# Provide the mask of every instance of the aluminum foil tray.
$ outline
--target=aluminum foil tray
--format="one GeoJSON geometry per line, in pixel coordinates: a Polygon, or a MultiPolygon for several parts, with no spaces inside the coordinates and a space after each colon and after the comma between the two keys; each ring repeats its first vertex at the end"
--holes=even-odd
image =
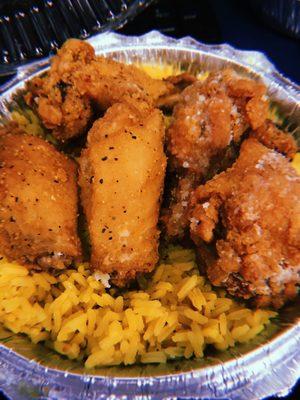
{"type": "MultiPolygon", "coordinates": [[[[277,319],[263,333],[250,343],[237,346],[229,351],[223,352],[208,352],[204,359],[174,361],[164,365],[136,365],[128,367],[114,367],[85,370],[80,362],[70,361],[40,344],[34,345],[24,336],[13,334],[0,326],[0,388],[10,397],[16,400],[35,399],[166,399],[186,398],[203,399],[225,399],[248,400],[287,394],[296,382],[300,374],[300,301],[281,309],[277,319]]],[[[177,41],[154,31],[140,37],[127,37],[113,33],[104,33],[89,39],[98,54],[103,54],[125,62],[159,64],[170,64],[192,72],[214,70],[230,66],[241,73],[260,79],[268,86],[268,94],[287,118],[287,126],[299,139],[300,135],[300,88],[279,74],[269,60],[262,53],[237,50],[227,45],[210,46],[202,44],[188,37],[177,41]]],[[[0,89],[0,118],[5,118],[14,105],[14,100],[24,85],[25,81],[45,70],[49,67],[49,59],[45,59],[18,69],[17,76],[0,89]]]]}

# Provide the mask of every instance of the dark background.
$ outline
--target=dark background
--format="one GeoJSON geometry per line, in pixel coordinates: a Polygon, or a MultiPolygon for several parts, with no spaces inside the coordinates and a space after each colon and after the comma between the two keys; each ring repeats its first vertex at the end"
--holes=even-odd
{"type": "MultiPolygon", "coordinates": [[[[261,15],[253,9],[248,1],[228,0],[161,0],[155,2],[131,22],[119,31],[126,34],[141,34],[156,29],[168,35],[176,37],[190,36],[207,43],[228,43],[240,49],[259,50],[266,54],[283,74],[299,84],[300,80],[300,41],[288,36],[270,27],[261,19],[261,15]]],[[[285,399],[300,399],[300,385],[285,399]]],[[[4,398],[0,392],[0,400],[4,398]]]]}
{"type": "Polygon", "coordinates": [[[300,85],[300,41],[271,28],[261,19],[261,14],[251,7],[250,1],[238,0],[161,0],[156,2],[120,31],[129,34],[141,34],[153,29],[157,29],[166,34],[176,37],[190,36],[207,43],[228,43],[238,48],[248,50],[259,50],[266,54],[283,74],[300,85]]]}

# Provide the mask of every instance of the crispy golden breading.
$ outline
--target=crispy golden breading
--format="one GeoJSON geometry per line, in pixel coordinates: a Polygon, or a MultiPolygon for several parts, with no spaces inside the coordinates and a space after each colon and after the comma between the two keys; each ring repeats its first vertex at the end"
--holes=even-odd
{"type": "Polygon", "coordinates": [[[66,41],[55,57],[53,57],[50,70],[44,77],[38,77],[29,82],[27,87],[28,91],[25,98],[30,107],[37,103],[37,111],[44,125],[51,130],[58,140],[65,141],[86,131],[93,115],[92,104],[96,105],[98,109],[104,111],[113,104],[120,101],[133,99],[146,101],[152,104],[174,87],[172,84],[158,79],[153,79],[141,70],[134,66],[121,63],[102,57],[96,57],[93,47],[87,43],[76,39],[71,39],[66,41]]]}
{"type": "Polygon", "coordinates": [[[51,90],[49,96],[45,97],[43,96],[39,98],[37,111],[45,127],[51,130],[54,137],[60,141],[63,142],[67,141],[72,138],[80,135],[86,132],[88,126],[90,125],[93,113],[90,101],[86,96],[81,96],[74,87],[58,83],[58,85],[51,90]],[[54,99],[57,91],[58,100],[54,99]],[[66,89],[60,89],[64,87],[66,89]]]}
{"type": "MultiPolygon", "coordinates": [[[[248,129],[252,129],[251,136],[255,137],[267,146],[292,157],[297,149],[295,140],[287,133],[279,130],[272,122],[267,120],[269,102],[265,96],[266,87],[262,84],[251,79],[241,77],[231,70],[226,70],[219,72],[211,73],[205,81],[198,81],[189,86],[182,92],[181,99],[174,109],[171,125],[167,131],[169,159],[173,169],[180,178],[178,188],[173,191],[175,195],[170,203],[169,209],[163,211],[163,220],[166,230],[171,237],[181,237],[187,226],[187,214],[182,207],[181,180],[186,184],[188,180],[191,190],[204,179],[208,179],[231,165],[236,157],[236,149],[239,145],[243,135],[248,129]]],[[[185,201],[189,199],[189,194],[184,193],[185,201]]]]}
{"type": "Polygon", "coordinates": [[[128,65],[103,57],[97,57],[96,60],[75,71],[72,78],[74,84],[78,89],[81,94],[86,95],[95,101],[97,105],[101,110],[105,110],[116,102],[120,102],[124,100],[129,101],[130,98],[137,99],[141,99],[154,105],[159,98],[167,93],[174,85],[161,80],[151,78],[143,71],[133,65],[128,65]]]}
{"type": "Polygon", "coordinates": [[[300,283],[300,178],[285,157],[267,148],[256,140],[251,138],[243,142],[240,155],[233,167],[222,173],[198,188],[193,195],[193,210],[191,222],[191,235],[196,244],[201,245],[201,241],[210,242],[216,239],[217,260],[208,266],[207,273],[209,278],[214,285],[225,286],[231,294],[245,298],[254,298],[257,305],[280,307],[286,301],[296,296],[297,290],[296,285],[300,283]]]}
{"type": "Polygon", "coordinates": [[[205,81],[198,81],[188,87],[183,91],[181,101],[175,106],[172,122],[167,132],[168,140],[168,149],[173,158],[175,165],[204,176],[208,169],[212,158],[229,145],[231,141],[238,141],[249,125],[255,129],[263,123],[267,117],[268,103],[263,97],[266,91],[264,85],[252,80],[239,77],[232,70],[223,72],[211,73],[205,81]]]}
{"type": "Polygon", "coordinates": [[[138,272],[148,272],[153,269],[158,259],[158,248],[159,232],[157,228],[158,216],[166,163],[166,158],[163,151],[164,127],[163,116],[159,110],[151,108],[145,109],[136,107],[131,103],[115,103],[106,113],[103,118],[97,120],[88,134],[87,148],[83,150],[80,160],[80,168],[79,183],[81,187],[82,204],[87,218],[92,250],[91,265],[102,272],[110,273],[116,284],[122,286],[135,277],[138,272]]]}
{"type": "Polygon", "coordinates": [[[24,134],[11,133],[4,127],[0,133],[0,195],[1,199],[0,218],[0,253],[10,260],[16,260],[23,264],[32,264],[36,263],[41,267],[63,268],[74,259],[78,259],[82,253],[79,239],[77,235],[77,199],[76,172],[75,163],[60,153],[50,144],[40,138],[24,134]]]}
{"type": "Polygon", "coordinates": [[[263,125],[256,130],[251,132],[250,136],[258,140],[267,147],[275,150],[283,154],[291,160],[295,155],[298,147],[296,142],[292,135],[287,132],[283,131],[276,127],[274,123],[270,120],[266,120],[263,125]]]}
{"type": "Polygon", "coordinates": [[[171,188],[170,193],[165,193],[169,200],[163,206],[160,219],[163,224],[165,236],[169,239],[176,238],[183,238],[189,226],[189,218],[190,208],[189,206],[191,193],[198,185],[197,176],[191,174],[189,175],[177,177],[176,182],[171,184],[171,188]]]}
{"type": "Polygon", "coordinates": [[[44,75],[34,78],[27,83],[27,92],[24,97],[28,105],[36,109],[39,116],[43,124],[46,128],[51,130],[52,134],[59,140],[63,142],[82,134],[87,130],[91,123],[93,112],[90,98],[86,95],[82,95],[77,89],[72,80],[72,74],[87,63],[95,59],[94,49],[89,45],[84,42],[74,39],[70,39],[61,48],[56,56],[52,58],[50,70],[44,75]]]}

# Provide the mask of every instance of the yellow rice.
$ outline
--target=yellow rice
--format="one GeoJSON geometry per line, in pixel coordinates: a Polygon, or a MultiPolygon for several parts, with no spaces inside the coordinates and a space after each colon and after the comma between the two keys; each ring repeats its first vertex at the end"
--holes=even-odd
{"type": "Polygon", "coordinates": [[[170,248],[167,255],[151,277],[145,290],[132,290],[119,295],[115,289],[106,289],[89,270],[88,264],[80,264],[74,269],[67,270],[55,277],[46,272],[30,272],[24,267],[7,261],[3,258],[0,262],[0,320],[11,332],[27,334],[34,343],[44,342],[60,353],[72,359],[83,359],[87,368],[108,365],[143,363],[165,363],[168,359],[180,358],[203,357],[205,346],[209,344],[220,350],[224,350],[238,342],[246,342],[252,339],[262,331],[276,313],[268,310],[252,310],[226,296],[224,290],[214,290],[204,277],[199,275],[193,250],[170,248]]]}

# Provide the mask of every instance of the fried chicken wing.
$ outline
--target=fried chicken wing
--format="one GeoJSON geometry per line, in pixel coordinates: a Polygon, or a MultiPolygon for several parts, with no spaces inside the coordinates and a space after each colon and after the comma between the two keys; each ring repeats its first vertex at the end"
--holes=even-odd
{"type": "MultiPolygon", "coordinates": [[[[192,190],[195,186],[231,165],[236,157],[238,148],[245,132],[251,129],[250,135],[256,138],[269,147],[277,150],[291,157],[295,152],[297,147],[294,139],[287,133],[279,130],[272,122],[267,120],[269,103],[266,97],[266,88],[263,84],[250,79],[241,77],[231,70],[226,70],[219,72],[211,73],[206,80],[193,83],[182,92],[181,99],[175,107],[171,124],[167,132],[169,159],[173,170],[180,177],[178,188],[173,190],[175,194],[170,203],[168,209],[163,212],[163,221],[166,227],[166,231],[174,237],[180,237],[185,230],[188,219],[182,207],[181,180],[185,183],[190,180],[189,186],[192,190]]],[[[185,194],[185,202],[190,197],[185,194]]]]}
{"type": "Polygon", "coordinates": [[[175,108],[172,122],[168,131],[168,149],[173,158],[173,162],[180,167],[184,168],[203,176],[209,167],[212,158],[229,145],[231,141],[238,141],[249,125],[255,128],[262,125],[267,116],[268,104],[264,97],[266,89],[262,84],[252,80],[239,77],[231,71],[212,73],[205,81],[198,81],[188,87],[183,91],[181,100],[175,108]]]}
{"type": "Polygon", "coordinates": [[[300,283],[300,178],[284,156],[269,149],[251,137],[243,142],[239,158],[232,167],[196,189],[192,199],[191,235],[197,245],[201,246],[202,241],[209,242],[216,240],[217,259],[207,267],[208,277],[214,285],[226,287],[231,294],[245,298],[254,298],[257,305],[280,307],[286,301],[296,296],[297,292],[296,285],[300,283]]]}
{"type": "Polygon", "coordinates": [[[24,97],[26,102],[30,107],[35,108],[43,124],[46,128],[51,130],[52,134],[59,140],[63,142],[82,134],[87,130],[91,123],[93,112],[91,101],[88,96],[79,92],[72,79],[73,73],[96,58],[92,47],[86,43],[75,39],[70,39],[65,44],[52,59],[50,69],[45,75],[36,77],[31,80],[27,83],[27,91],[24,97]]]}
{"type": "Polygon", "coordinates": [[[116,284],[122,286],[135,277],[138,272],[150,272],[154,267],[158,259],[158,245],[159,233],[157,226],[160,201],[163,185],[166,160],[163,150],[164,128],[163,116],[159,110],[151,108],[146,109],[137,107],[131,103],[115,103],[106,113],[103,118],[97,120],[88,134],[87,148],[83,150],[80,160],[80,176],[79,181],[81,188],[82,201],[87,220],[92,248],[91,265],[102,272],[110,273],[116,284]]]}
{"type": "Polygon", "coordinates": [[[127,101],[131,98],[136,99],[141,99],[154,105],[159,98],[169,91],[172,86],[170,83],[160,80],[151,78],[143,71],[133,65],[128,65],[103,57],[97,57],[95,61],[76,71],[73,76],[74,83],[82,95],[86,95],[92,99],[101,110],[105,110],[116,102],[127,101]]]}
{"type": "Polygon", "coordinates": [[[1,199],[0,218],[0,253],[11,260],[16,260],[23,264],[36,264],[42,267],[62,268],[70,264],[72,260],[80,258],[81,252],[80,242],[77,233],[77,199],[76,170],[75,163],[60,153],[50,144],[40,138],[20,133],[10,133],[6,128],[2,128],[0,134],[0,195],[1,199]]]}
{"type": "Polygon", "coordinates": [[[53,57],[50,70],[45,76],[33,79],[28,85],[28,92],[25,98],[30,107],[37,103],[37,111],[44,125],[51,130],[58,140],[65,141],[86,131],[93,115],[93,103],[99,109],[104,111],[113,104],[125,99],[129,102],[131,98],[136,100],[140,99],[151,104],[156,102],[160,96],[164,95],[174,86],[170,83],[157,79],[153,79],[144,72],[133,65],[128,65],[103,57],[97,57],[92,46],[85,42],[75,39],[71,39],[66,41],[55,57],[53,57]]]}

